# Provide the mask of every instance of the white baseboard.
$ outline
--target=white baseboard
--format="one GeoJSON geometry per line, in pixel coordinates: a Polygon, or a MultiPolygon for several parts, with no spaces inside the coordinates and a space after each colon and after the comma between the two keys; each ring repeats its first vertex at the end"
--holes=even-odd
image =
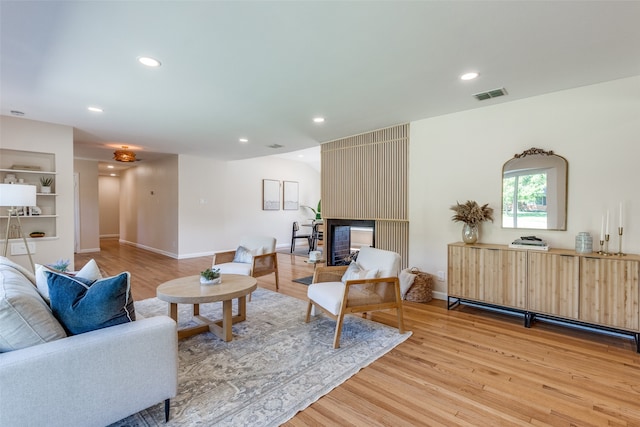
{"type": "Polygon", "coordinates": [[[82,249],[76,252],[77,253],[88,253],[99,252],[102,250],[99,248],[85,248],[87,249],[82,249]]]}
{"type": "Polygon", "coordinates": [[[178,255],[174,253],[169,252],[158,249],[144,245],[138,244],[139,243],[130,242],[125,240],[119,239],[119,243],[129,245],[152,252],[167,256],[176,259],[178,259],[178,255]]]}
{"type": "Polygon", "coordinates": [[[101,239],[108,239],[119,238],[119,234],[105,234],[98,237],[101,239]]]}
{"type": "Polygon", "coordinates": [[[442,300],[447,300],[447,294],[444,292],[437,291],[433,291],[432,293],[432,297],[435,299],[442,300]]]}

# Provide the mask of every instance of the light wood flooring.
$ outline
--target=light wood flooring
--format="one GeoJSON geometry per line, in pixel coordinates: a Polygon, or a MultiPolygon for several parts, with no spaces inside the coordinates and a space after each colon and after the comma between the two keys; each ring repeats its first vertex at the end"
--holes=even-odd
{"type": "MultiPolygon", "coordinates": [[[[523,328],[521,318],[465,306],[448,312],[444,301],[435,300],[427,304],[405,302],[405,327],[414,333],[409,339],[295,416],[285,426],[394,426],[441,425],[505,426],[520,425],[585,426],[640,426],[640,355],[636,353],[633,341],[627,337],[610,336],[542,322],[535,323],[531,329],[523,328]]],[[[112,274],[125,270],[131,271],[134,299],[155,297],[155,289],[161,282],[182,276],[196,274],[210,265],[211,257],[177,260],[109,240],[102,240],[100,253],[78,254],[75,258],[77,268],[93,257],[105,271],[112,274]]],[[[290,281],[295,278],[312,275],[313,267],[305,263],[303,257],[279,254],[280,292],[305,300],[306,286],[290,281]]],[[[373,319],[395,326],[394,313],[375,313],[373,319]]],[[[257,279],[260,287],[275,291],[275,284],[271,276],[257,279]]]]}

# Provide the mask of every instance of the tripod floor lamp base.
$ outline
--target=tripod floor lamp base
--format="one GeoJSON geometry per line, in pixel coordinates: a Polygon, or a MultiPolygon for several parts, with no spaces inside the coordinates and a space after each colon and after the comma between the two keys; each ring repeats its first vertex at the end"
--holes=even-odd
{"type": "Polygon", "coordinates": [[[8,206],[8,212],[7,225],[5,237],[4,256],[8,257],[8,249],[11,223],[15,220],[17,223],[19,232],[24,243],[26,252],[29,258],[32,270],[35,272],[35,268],[29,247],[18,213],[16,206],[36,206],[36,186],[32,185],[10,184],[0,184],[0,206],[8,206]]]}

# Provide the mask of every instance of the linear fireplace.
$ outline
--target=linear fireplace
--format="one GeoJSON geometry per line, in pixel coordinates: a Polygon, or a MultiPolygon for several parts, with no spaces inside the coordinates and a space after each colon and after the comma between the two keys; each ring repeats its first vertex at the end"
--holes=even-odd
{"type": "Polygon", "coordinates": [[[361,246],[375,246],[374,232],[375,230],[375,220],[335,219],[325,219],[325,245],[327,265],[344,265],[349,263],[354,253],[358,251],[361,246]]]}

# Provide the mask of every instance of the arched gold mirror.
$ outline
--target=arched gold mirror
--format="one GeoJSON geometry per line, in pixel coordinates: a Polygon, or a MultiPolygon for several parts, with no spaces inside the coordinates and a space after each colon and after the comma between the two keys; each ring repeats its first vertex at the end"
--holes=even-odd
{"type": "Polygon", "coordinates": [[[502,172],[502,228],[566,230],[567,222],[567,178],[568,164],[565,158],[548,151],[536,148],[532,148],[514,156],[515,157],[504,164],[502,172]]]}

